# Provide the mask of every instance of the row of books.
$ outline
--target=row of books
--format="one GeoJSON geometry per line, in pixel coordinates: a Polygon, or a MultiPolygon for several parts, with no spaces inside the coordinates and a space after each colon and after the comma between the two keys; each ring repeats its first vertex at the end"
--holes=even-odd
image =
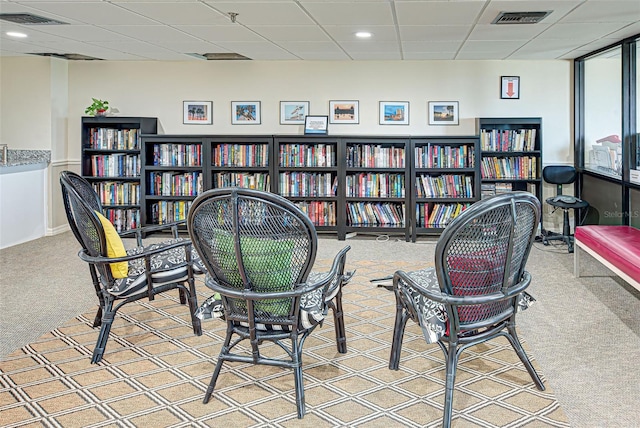
{"type": "Polygon", "coordinates": [[[165,224],[186,219],[187,214],[192,202],[193,201],[159,201],[151,204],[150,209],[151,218],[149,223],[156,224],[165,224]]]}
{"type": "Polygon", "coordinates": [[[400,198],[405,196],[405,178],[404,174],[370,173],[360,173],[356,174],[351,174],[346,176],[346,197],[395,197],[400,198]]]}
{"type": "Polygon", "coordinates": [[[316,226],[336,226],[337,223],[336,218],[336,203],[327,201],[305,201],[301,202],[296,202],[296,204],[310,219],[316,226]]]}
{"type": "Polygon", "coordinates": [[[153,144],[153,166],[201,166],[201,144],[181,144],[167,143],[165,144],[153,144]]]}
{"type": "Polygon", "coordinates": [[[480,138],[481,150],[486,151],[534,151],[536,147],[535,143],[537,130],[535,128],[531,129],[503,130],[501,129],[482,129],[480,132],[480,138]]]}
{"type": "Polygon", "coordinates": [[[416,181],[416,193],[419,198],[473,198],[473,184],[472,177],[468,175],[461,175],[445,174],[440,176],[420,175],[416,181]]]}
{"type": "Polygon", "coordinates": [[[93,183],[93,188],[99,196],[101,204],[106,205],[135,205],[139,204],[140,198],[140,185],[136,182],[122,182],[107,181],[101,182],[93,183]]]}
{"type": "Polygon", "coordinates": [[[224,172],[222,173],[217,173],[213,175],[213,188],[234,187],[239,187],[264,191],[270,191],[270,178],[268,173],[254,173],[242,172],[238,173],[232,172],[224,172]]]}
{"type": "Polygon", "coordinates": [[[376,168],[404,168],[405,164],[405,152],[404,148],[399,147],[363,144],[359,145],[347,145],[347,167],[376,168]]]}
{"type": "Polygon", "coordinates": [[[89,133],[89,148],[93,149],[108,150],[138,150],[140,147],[139,129],[125,129],[103,128],[90,128],[89,133]]]}
{"type": "Polygon", "coordinates": [[[140,174],[140,162],[139,155],[135,154],[124,154],[97,155],[93,155],[90,157],[91,167],[91,175],[95,177],[138,177],[140,174]]]}
{"type": "Polygon", "coordinates": [[[538,179],[537,166],[537,158],[532,156],[523,156],[521,157],[483,157],[481,164],[481,174],[483,179],[538,179]]]}
{"type": "Polygon", "coordinates": [[[416,219],[417,227],[436,228],[444,228],[449,222],[455,218],[462,212],[472,204],[459,203],[451,204],[431,204],[425,203],[416,205],[416,219]]]}
{"type": "Polygon", "coordinates": [[[149,188],[147,192],[149,195],[172,196],[195,196],[201,193],[203,189],[202,176],[201,172],[149,172],[149,188]]]}
{"type": "Polygon", "coordinates": [[[279,174],[278,191],[282,196],[291,197],[311,197],[336,196],[337,190],[337,176],[333,176],[329,172],[322,174],[303,172],[285,172],[279,174]]]}
{"type": "Polygon", "coordinates": [[[329,144],[324,144],[320,143],[315,145],[299,144],[285,144],[280,146],[279,159],[279,165],[285,167],[332,167],[336,166],[336,158],[335,145],[329,144]]]}
{"type": "Polygon", "coordinates": [[[499,183],[481,183],[481,199],[499,194],[506,193],[513,191],[512,183],[497,182],[499,183]]]}
{"type": "Polygon", "coordinates": [[[347,204],[347,226],[388,226],[403,227],[405,223],[405,214],[404,204],[394,203],[351,202],[347,204]]]}
{"type": "Polygon", "coordinates": [[[212,147],[212,165],[219,167],[267,167],[269,164],[269,148],[268,144],[220,144],[212,147]]]}
{"type": "Polygon", "coordinates": [[[140,213],[139,209],[123,209],[107,208],[104,213],[105,217],[111,221],[118,233],[140,227],[140,213]]]}
{"type": "Polygon", "coordinates": [[[445,145],[429,145],[425,146],[420,146],[415,148],[415,166],[418,168],[473,168],[475,160],[475,151],[474,146],[470,145],[453,146],[445,145]]]}

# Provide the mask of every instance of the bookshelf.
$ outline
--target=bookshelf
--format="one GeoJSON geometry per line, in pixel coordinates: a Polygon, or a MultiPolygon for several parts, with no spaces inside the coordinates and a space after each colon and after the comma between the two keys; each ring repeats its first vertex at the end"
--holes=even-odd
{"type": "Polygon", "coordinates": [[[409,153],[410,138],[394,137],[343,138],[341,145],[345,151],[344,182],[343,193],[346,215],[344,232],[404,233],[406,241],[410,239],[411,212],[407,210],[410,199],[410,192],[405,189],[410,181],[409,176],[411,154],[409,153]]]}
{"type": "Polygon", "coordinates": [[[138,227],[144,223],[141,217],[141,182],[140,178],[141,164],[140,154],[141,144],[141,134],[155,134],[157,130],[157,119],[148,117],[95,116],[97,117],[81,117],[81,175],[91,183],[99,196],[105,212],[103,213],[114,225],[119,232],[138,227]]]}
{"type": "Polygon", "coordinates": [[[272,174],[271,169],[273,162],[273,136],[211,136],[206,143],[210,148],[211,153],[207,161],[207,188],[220,188],[234,186],[272,192],[272,174]]]}
{"type": "Polygon", "coordinates": [[[205,189],[202,159],[204,158],[203,151],[206,147],[203,143],[203,138],[196,136],[145,135],[141,138],[142,174],[141,186],[142,204],[142,220],[144,225],[154,225],[170,223],[176,221],[185,220],[189,208],[193,200],[205,189]]]}
{"type": "Polygon", "coordinates": [[[344,222],[344,210],[339,209],[342,205],[339,195],[340,189],[344,188],[343,180],[339,173],[344,156],[341,150],[340,139],[333,137],[309,136],[299,137],[278,136],[274,137],[274,192],[292,201],[304,212],[309,216],[319,232],[336,232],[339,239],[345,239],[344,222]]]}
{"type": "Polygon", "coordinates": [[[477,156],[479,149],[479,139],[475,136],[461,137],[417,137],[411,139],[411,163],[410,182],[406,189],[411,192],[411,233],[412,241],[416,241],[418,235],[439,235],[448,223],[471,204],[479,199],[480,189],[478,177],[477,156]]]}

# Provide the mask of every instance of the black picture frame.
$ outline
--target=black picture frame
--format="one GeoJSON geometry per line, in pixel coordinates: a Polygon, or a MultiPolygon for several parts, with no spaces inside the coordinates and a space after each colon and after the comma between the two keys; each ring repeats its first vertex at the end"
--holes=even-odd
{"type": "Polygon", "coordinates": [[[520,99],[520,76],[501,76],[501,82],[500,99],[520,99]]]}

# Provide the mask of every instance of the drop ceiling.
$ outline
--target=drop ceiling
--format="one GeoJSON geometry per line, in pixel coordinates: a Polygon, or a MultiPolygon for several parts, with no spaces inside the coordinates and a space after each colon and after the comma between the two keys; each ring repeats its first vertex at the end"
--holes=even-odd
{"type": "Polygon", "coordinates": [[[0,20],[0,56],[21,56],[35,54],[77,54],[108,60],[129,60],[194,61],[203,60],[205,53],[234,53],[255,60],[538,60],[571,59],[640,33],[640,0],[563,0],[541,1],[500,0],[440,0],[436,1],[402,0],[161,0],[0,0],[0,14],[28,13],[68,23],[64,25],[26,25],[0,20]],[[537,24],[491,24],[501,12],[535,12],[552,11],[537,24]],[[16,39],[5,35],[9,30],[27,34],[28,38],[16,39]],[[359,31],[367,31],[373,34],[369,39],[357,39],[354,34],[359,31]],[[231,20],[230,12],[236,13],[235,22],[231,20]]]}

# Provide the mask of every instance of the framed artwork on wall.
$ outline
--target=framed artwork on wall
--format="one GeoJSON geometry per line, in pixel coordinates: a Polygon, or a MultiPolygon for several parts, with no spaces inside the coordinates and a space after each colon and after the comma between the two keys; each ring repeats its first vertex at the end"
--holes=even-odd
{"type": "Polygon", "coordinates": [[[359,101],[352,100],[350,101],[329,101],[329,108],[330,113],[329,117],[329,122],[333,124],[359,124],[359,101]]]}
{"type": "Polygon", "coordinates": [[[520,80],[520,76],[501,76],[501,99],[520,99],[520,86],[519,84],[520,80]]]}
{"type": "Polygon", "coordinates": [[[261,116],[260,101],[231,101],[232,117],[231,124],[261,124],[261,116]]]}
{"type": "Polygon", "coordinates": [[[409,102],[401,101],[379,101],[379,123],[382,125],[409,125],[409,102]]]}
{"type": "Polygon", "coordinates": [[[459,125],[458,101],[430,101],[428,104],[428,121],[429,125],[459,125]]]}
{"type": "Polygon", "coordinates": [[[310,103],[307,101],[280,101],[280,124],[304,124],[305,120],[304,118],[309,114],[309,107],[310,103]]]}
{"type": "Polygon", "coordinates": [[[304,134],[326,135],[328,131],[328,116],[316,115],[310,116],[308,114],[305,118],[304,134]]]}
{"type": "Polygon", "coordinates": [[[183,101],[183,124],[199,124],[208,125],[212,124],[212,101],[183,101]]]}

